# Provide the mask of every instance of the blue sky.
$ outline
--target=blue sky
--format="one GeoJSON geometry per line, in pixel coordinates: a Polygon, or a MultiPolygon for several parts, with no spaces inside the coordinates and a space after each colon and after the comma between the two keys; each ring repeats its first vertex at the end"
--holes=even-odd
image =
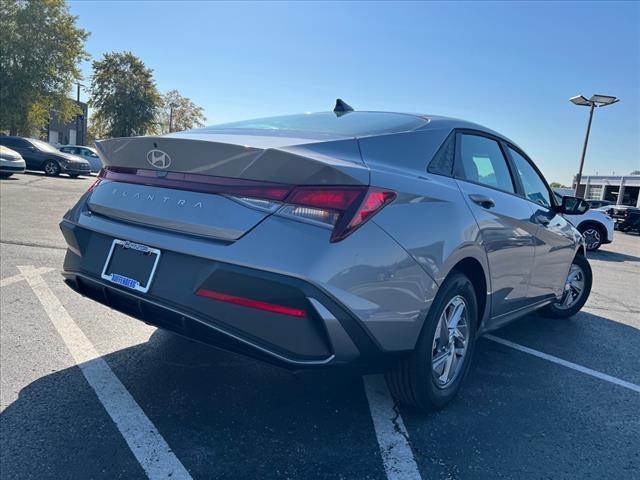
{"type": "MultiPolygon", "coordinates": [[[[322,3],[112,2],[70,1],[71,12],[79,17],[79,25],[91,32],[86,49],[97,60],[104,52],[130,50],[152,68],[160,92],[176,89],[204,107],[209,124],[272,115],[331,109],[335,98],[340,96],[357,109],[405,111],[453,116],[481,123],[510,137],[529,153],[549,180],[568,184],[577,170],[589,109],[572,105],[568,100],[573,95],[598,93],[618,96],[622,102],[596,111],[584,173],[625,174],[640,167],[640,3],[574,2],[364,3],[322,3]]],[[[91,76],[90,62],[83,65],[85,77],[91,76]]]]}

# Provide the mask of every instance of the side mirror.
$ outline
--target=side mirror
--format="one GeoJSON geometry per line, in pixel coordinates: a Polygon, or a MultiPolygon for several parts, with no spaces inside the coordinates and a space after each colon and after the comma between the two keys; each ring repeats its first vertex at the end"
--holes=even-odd
{"type": "Polygon", "coordinates": [[[562,197],[562,203],[560,207],[560,213],[571,215],[581,215],[587,212],[590,208],[588,203],[584,199],[568,196],[562,197]]]}

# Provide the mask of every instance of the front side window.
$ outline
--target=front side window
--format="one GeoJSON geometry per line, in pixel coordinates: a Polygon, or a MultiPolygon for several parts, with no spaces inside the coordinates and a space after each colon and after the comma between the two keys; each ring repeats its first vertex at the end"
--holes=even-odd
{"type": "Polygon", "coordinates": [[[529,162],[529,161],[516,151],[509,147],[509,153],[515,165],[517,172],[522,184],[526,198],[545,207],[551,207],[551,202],[550,195],[545,183],[538,173],[529,162]]]}
{"type": "Polygon", "coordinates": [[[461,168],[459,174],[465,179],[473,182],[482,184],[512,193],[515,193],[515,191],[508,167],[499,145],[496,141],[486,137],[469,134],[461,134],[461,148],[460,152],[461,168]]]}

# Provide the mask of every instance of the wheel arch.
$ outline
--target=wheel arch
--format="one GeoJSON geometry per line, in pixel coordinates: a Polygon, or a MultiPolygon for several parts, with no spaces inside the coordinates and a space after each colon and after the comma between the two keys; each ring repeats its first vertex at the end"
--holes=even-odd
{"type": "Polygon", "coordinates": [[[489,295],[489,277],[487,272],[480,261],[474,257],[466,257],[459,260],[447,273],[447,277],[454,272],[462,273],[470,280],[474,288],[478,305],[478,326],[484,322],[488,316],[490,308],[489,295]]]}
{"type": "Polygon", "coordinates": [[[596,220],[590,219],[589,220],[585,220],[579,224],[576,228],[582,233],[581,229],[585,229],[591,226],[595,227],[599,229],[606,234],[607,231],[606,226],[596,220]]]}
{"type": "Polygon", "coordinates": [[[601,237],[601,244],[609,240],[608,229],[602,223],[592,219],[588,219],[580,223],[576,228],[581,234],[590,227],[597,229],[600,233],[601,237]]]}

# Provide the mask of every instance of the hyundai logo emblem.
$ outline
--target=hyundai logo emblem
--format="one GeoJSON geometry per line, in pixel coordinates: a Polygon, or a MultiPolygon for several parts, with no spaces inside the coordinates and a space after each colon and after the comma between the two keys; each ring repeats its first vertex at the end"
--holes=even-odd
{"type": "Polygon", "coordinates": [[[148,162],[153,166],[159,169],[165,169],[169,167],[171,163],[171,157],[165,152],[161,150],[157,149],[153,149],[148,152],[146,157],[148,162]]]}

